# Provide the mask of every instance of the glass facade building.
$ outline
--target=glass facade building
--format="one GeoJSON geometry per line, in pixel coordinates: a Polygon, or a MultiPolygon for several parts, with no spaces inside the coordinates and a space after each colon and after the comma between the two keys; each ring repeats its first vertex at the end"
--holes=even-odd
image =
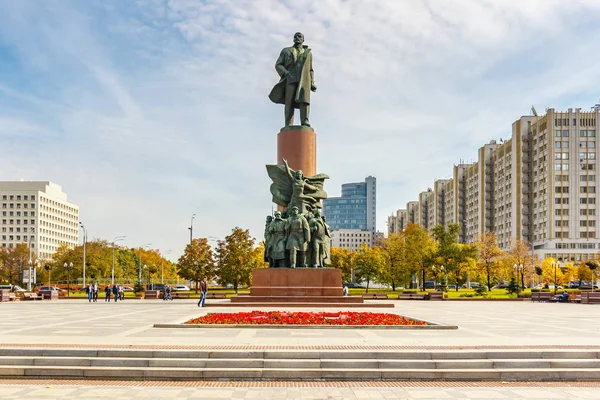
{"type": "Polygon", "coordinates": [[[376,188],[376,178],[372,177],[367,177],[364,182],[342,184],[342,197],[334,197],[324,200],[324,213],[331,230],[348,229],[356,229],[375,232],[376,188]]]}

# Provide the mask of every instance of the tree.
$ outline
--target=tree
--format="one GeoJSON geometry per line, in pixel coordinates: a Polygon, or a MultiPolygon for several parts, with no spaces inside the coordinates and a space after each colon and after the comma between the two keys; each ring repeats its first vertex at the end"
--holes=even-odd
{"type": "Polygon", "coordinates": [[[525,274],[531,272],[533,267],[533,261],[531,254],[531,247],[529,243],[523,240],[515,239],[512,243],[510,248],[508,252],[508,258],[514,267],[515,265],[518,266],[517,273],[521,272],[520,273],[521,287],[524,288],[525,287],[524,278],[525,274]]]}
{"type": "Polygon", "coordinates": [[[433,235],[439,244],[436,252],[434,258],[439,264],[444,265],[449,273],[453,274],[456,285],[456,291],[458,291],[461,277],[466,270],[473,270],[477,253],[477,247],[474,245],[458,243],[458,235],[460,231],[460,227],[456,224],[449,224],[447,228],[440,226],[433,227],[433,235]]]}
{"type": "Polygon", "coordinates": [[[262,257],[258,255],[260,250],[256,250],[254,246],[256,240],[251,237],[248,230],[243,230],[239,227],[235,227],[230,235],[226,236],[224,240],[218,242],[217,257],[218,255],[218,264],[216,274],[221,285],[232,284],[236,293],[241,285],[247,286],[251,284],[251,276],[252,270],[268,266],[262,257]]]}
{"type": "Polygon", "coordinates": [[[436,252],[436,243],[426,230],[422,227],[418,225],[409,223],[403,234],[404,238],[404,261],[407,268],[407,272],[412,275],[417,274],[420,270],[421,274],[421,282],[422,288],[424,291],[425,271],[429,266],[433,265],[434,259],[436,252]]]}
{"type": "Polygon", "coordinates": [[[487,287],[491,292],[491,276],[497,272],[499,264],[497,259],[503,255],[503,251],[498,246],[497,238],[493,232],[482,234],[477,244],[478,252],[478,260],[477,264],[487,276],[487,287]]]}
{"type": "Polygon", "coordinates": [[[356,254],[349,249],[345,248],[331,248],[331,267],[334,268],[340,269],[342,274],[342,278],[344,282],[350,282],[352,279],[352,274],[353,260],[356,254]]]}
{"type": "Polygon", "coordinates": [[[385,271],[382,271],[382,279],[392,286],[392,290],[395,291],[396,285],[406,277],[406,271],[403,267],[403,263],[405,255],[405,244],[404,235],[400,233],[391,233],[389,237],[383,240],[380,247],[385,256],[386,256],[385,271]]]}
{"type": "Polygon", "coordinates": [[[385,261],[382,253],[378,246],[371,248],[364,243],[358,249],[355,259],[355,263],[357,270],[356,274],[359,281],[366,281],[367,284],[365,293],[368,293],[370,281],[372,281],[380,275],[383,265],[385,261]]]}
{"type": "Polygon", "coordinates": [[[588,281],[592,280],[592,271],[588,266],[586,263],[579,263],[575,268],[575,274],[581,288],[583,281],[588,281]]]}
{"type": "Polygon", "coordinates": [[[542,261],[542,280],[546,283],[555,283],[555,279],[557,285],[565,285],[567,282],[567,278],[568,274],[572,272],[571,266],[567,263],[561,266],[555,259],[551,258],[547,258],[542,261]]]}
{"type": "Polygon", "coordinates": [[[199,239],[194,239],[185,247],[184,254],[178,259],[178,274],[185,279],[194,281],[196,284],[195,292],[198,293],[199,282],[203,279],[212,277],[214,273],[214,266],[213,251],[206,238],[197,238],[199,239]]]}
{"type": "MultiPolygon", "coordinates": [[[[30,249],[26,243],[20,243],[13,247],[5,248],[0,249],[0,263],[2,266],[3,278],[13,284],[19,284],[22,282],[23,270],[29,266],[30,249]]],[[[32,263],[35,264],[35,253],[32,252],[32,263]]]]}

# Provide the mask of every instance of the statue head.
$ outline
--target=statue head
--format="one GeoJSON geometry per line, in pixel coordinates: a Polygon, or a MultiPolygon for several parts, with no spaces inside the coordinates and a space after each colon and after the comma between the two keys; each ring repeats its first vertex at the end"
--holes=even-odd
{"type": "Polygon", "coordinates": [[[269,216],[266,217],[266,222],[267,224],[271,222],[272,222],[273,218],[273,217],[269,215],[269,216]]]}
{"type": "Polygon", "coordinates": [[[295,207],[292,207],[290,211],[290,215],[293,217],[297,217],[299,215],[299,211],[298,207],[294,206],[295,207]]]}
{"type": "Polygon", "coordinates": [[[296,180],[297,179],[303,179],[304,176],[302,170],[297,170],[295,173],[296,180]]]}
{"type": "Polygon", "coordinates": [[[281,220],[281,213],[280,211],[276,211],[274,214],[275,220],[281,220]]]}
{"type": "Polygon", "coordinates": [[[296,32],[294,35],[294,44],[297,45],[302,45],[304,42],[304,35],[300,32],[296,32]]]}

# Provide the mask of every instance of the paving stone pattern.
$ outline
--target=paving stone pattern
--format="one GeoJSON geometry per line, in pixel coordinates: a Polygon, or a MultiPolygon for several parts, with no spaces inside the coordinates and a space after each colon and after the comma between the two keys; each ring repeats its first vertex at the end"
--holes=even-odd
{"type": "Polygon", "coordinates": [[[178,300],[171,302],[156,300],[129,300],[119,303],[90,303],[78,300],[59,300],[59,301],[0,303],[0,343],[17,343],[100,345],[225,346],[229,345],[268,346],[463,346],[597,346],[600,329],[600,319],[596,316],[600,306],[594,305],[516,302],[446,302],[394,301],[395,307],[386,311],[430,321],[458,325],[459,329],[454,331],[413,331],[304,329],[272,329],[158,329],[151,326],[156,323],[178,323],[209,312],[250,311],[246,309],[198,308],[194,300],[178,300]]]}
{"type": "Polygon", "coordinates": [[[136,398],[159,399],[284,399],[310,400],[323,399],[349,400],[376,399],[539,399],[599,399],[600,389],[576,387],[456,387],[452,388],[431,386],[427,387],[278,387],[231,387],[212,388],[182,387],[112,386],[100,386],[80,385],[76,386],[56,385],[0,385],[0,399],[13,400],[28,399],[89,398],[122,399],[136,398]]]}

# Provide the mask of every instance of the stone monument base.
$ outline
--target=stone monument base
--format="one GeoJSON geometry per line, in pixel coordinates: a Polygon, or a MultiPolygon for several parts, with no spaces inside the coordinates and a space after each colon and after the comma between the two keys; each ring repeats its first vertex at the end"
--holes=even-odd
{"type": "Polygon", "coordinates": [[[340,269],[326,268],[313,269],[309,268],[268,268],[264,269],[257,269],[252,272],[252,285],[250,289],[250,295],[233,297],[230,301],[236,305],[281,304],[288,304],[319,305],[324,304],[349,305],[365,303],[361,297],[343,296],[341,273],[340,269]]]}

